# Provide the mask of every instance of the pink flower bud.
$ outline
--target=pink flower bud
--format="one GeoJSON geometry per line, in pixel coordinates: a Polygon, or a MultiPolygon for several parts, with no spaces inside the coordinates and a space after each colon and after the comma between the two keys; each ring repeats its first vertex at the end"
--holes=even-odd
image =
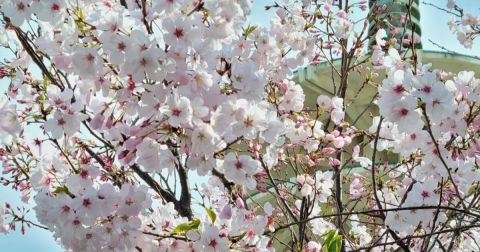
{"type": "Polygon", "coordinates": [[[97,129],[101,128],[105,119],[105,117],[101,114],[97,114],[90,122],[90,127],[91,125],[92,129],[97,129]]]}
{"type": "Polygon", "coordinates": [[[340,160],[339,160],[335,158],[330,158],[329,161],[329,165],[333,167],[338,166],[341,164],[340,160]]]}
{"type": "Polygon", "coordinates": [[[327,148],[323,148],[322,151],[323,154],[331,155],[335,153],[337,151],[333,148],[331,147],[325,147],[327,148]]]}
{"type": "Polygon", "coordinates": [[[337,16],[341,18],[348,19],[348,15],[345,11],[341,10],[340,10],[337,15],[337,16]]]}
{"type": "Polygon", "coordinates": [[[302,184],[304,184],[305,180],[306,180],[305,175],[301,174],[303,175],[298,175],[296,179],[297,181],[297,183],[302,184]]]}
{"type": "Polygon", "coordinates": [[[228,204],[224,206],[220,214],[219,218],[222,219],[226,220],[231,219],[232,215],[232,209],[230,205],[231,204],[228,204]]]}
{"type": "Polygon", "coordinates": [[[325,4],[324,7],[325,11],[330,12],[332,11],[332,6],[329,4],[325,4]]]}
{"type": "Polygon", "coordinates": [[[315,166],[315,163],[312,159],[308,158],[308,163],[307,163],[309,167],[311,167],[315,166]]]}
{"type": "Polygon", "coordinates": [[[131,138],[126,141],[125,142],[123,146],[128,150],[134,149],[136,148],[138,144],[139,144],[144,140],[141,138],[131,138]]]}
{"type": "Polygon", "coordinates": [[[111,114],[107,120],[105,124],[106,128],[110,129],[111,127],[112,129],[113,123],[113,114],[111,114]]]}
{"type": "Polygon", "coordinates": [[[8,71],[7,72],[4,68],[0,68],[0,79],[2,79],[3,78],[9,74],[8,71]]]}
{"type": "Polygon", "coordinates": [[[236,203],[237,207],[241,209],[245,208],[244,202],[242,198],[238,197],[237,196],[236,203]]]}
{"type": "Polygon", "coordinates": [[[308,176],[307,175],[306,182],[307,184],[314,185],[315,183],[315,181],[312,177],[308,176]]]}
{"type": "Polygon", "coordinates": [[[327,134],[326,136],[326,140],[331,141],[333,141],[335,138],[336,137],[332,134],[327,134]]]}

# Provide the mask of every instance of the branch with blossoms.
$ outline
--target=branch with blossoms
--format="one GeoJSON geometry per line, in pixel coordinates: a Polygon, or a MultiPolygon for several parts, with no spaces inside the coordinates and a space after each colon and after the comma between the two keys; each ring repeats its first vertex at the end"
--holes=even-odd
{"type": "Polygon", "coordinates": [[[155,251],[159,249],[181,251],[342,251],[381,250],[386,251],[479,250],[475,238],[480,231],[476,223],[480,218],[479,128],[480,124],[479,83],[472,72],[463,71],[453,76],[418,63],[411,2],[401,20],[403,27],[394,27],[391,6],[364,1],[291,1],[268,4],[264,9],[274,15],[269,28],[246,23],[252,4],[247,0],[225,1],[139,1],[1,0],[0,46],[6,56],[0,64],[0,76],[10,83],[0,101],[0,158],[2,162],[2,185],[21,193],[23,202],[33,208],[0,208],[0,233],[11,232],[18,225],[49,230],[66,251],[155,251]],[[314,94],[303,90],[311,87],[293,71],[304,66],[327,68],[329,83],[322,83],[322,93],[314,94]],[[38,224],[28,218],[31,210],[36,214],[38,224]],[[362,19],[354,21],[351,13],[361,13],[362,19]]]}
{"type": "Polygon", "coordinates": [[[456,4],[456,0],[448,0],[447,3],[446,8],[443,8],[433,3],[423,1],[422,3],[428,6],[431,6],[439,10],[452,15],[454,17],[448,23],[449,28],[453,33],[457,35],[457,40],[466,48],[472,48],[474,41],[480,34],[480,16],[465,12],[463,8],[456,4]]]}

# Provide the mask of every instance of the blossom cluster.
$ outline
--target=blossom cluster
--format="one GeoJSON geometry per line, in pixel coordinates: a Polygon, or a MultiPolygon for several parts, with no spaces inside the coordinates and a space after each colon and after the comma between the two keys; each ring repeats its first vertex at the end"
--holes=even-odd
{"type": "Polygon", "coordinates": [[[447,6],[448,10],[453,11],[454,16],[451,21],[448,22],[449,27],[452,32],[457,35],[458,40],[464,47],[468,48],[472,48],[474,40],[480,32],[480,16],[469,13],[465,13],[463,9],[457,5],[455,0],[448,0],[447,6]]]}
{"type": "MultiPolygon", "coordinates": [[[[408,210],[387,212],[385,222],[388,227],[402,234],[430,233],[440,225],[453,227],[458,223],[440,209],[448,206],[463,204],[462,201],[471,202],[475,197],[473,191],[480,178],[480,171],[477,166],[479,149],[477,144],[478,132],[477,104],[480,96],[480,81],[476,79],[472,71],[463,71],[454,76],[438,69],[430,69],[430,65],[419,65],[415,67],[400,58],[397,49],[390,48],[386,56],[381,50],[381,38],[386,34],[381,30],[377,34],[377,54],[383,63],[376,66],[388,70],[388,76],[378,88],[380,116],[375,117],[369,131],[378,134],[371,145],[376,145],[379,151],[388,149],[400,155],[404,160],[413,160],[396,166],[385,182],[392,185],[376,192],[388,206],[386,208],[412,208],[408,210]],[[420,205],[431,209],[416,210],[420,205]]],[[[424,243],[416,240],[410,245],[422,250],[424,243]]],[[[467,244],[471,238],[465,238],[467,244]]]]}

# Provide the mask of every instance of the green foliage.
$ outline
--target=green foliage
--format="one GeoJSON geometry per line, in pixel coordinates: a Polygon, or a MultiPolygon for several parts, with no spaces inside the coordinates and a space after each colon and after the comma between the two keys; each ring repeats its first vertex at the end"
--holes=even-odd
{"type": "Polygon", "coordinates": [[[338,252],[341,250],[342,242],[342,236],[338,234],[338,231],[336,230],[331,230],[322,235],[323,236],[325,240],[323,246],[323,251],[330,252],[338,252]]]}
{"type": "Polygon", "coordinates": [[[243,31],[242,36],[246,39],[256,28],[256,26],[249,25],[245,28],[243,28],[243,31]]]}
{"type": "Polygon", "coordinates": [[[63,187],[57,187],[53,192],[53,193],[58,194],[62,194],[62,193],[66,194],[71,197],[73,198],[74,196],[68,189],[66,186],[61,186],[63,187]]]}
{"type": "Polygon", "coordinates": [[[188,231],[193,230],[197,230],[200,224],[200,220],[195,218],[191,222],[187,223],[183,223],[174,228],[171,233],[173,235],[185,235],[188,231]]]}
{"type": "Polygon", "coordinates": [[[78,8],[74,8],[73,13],[76,17],[75,22],[77,28],[80,32],[80,33],[84,34],[90,31],[90,27],[84,21],[86,17],[84,11],[80,8],[76,7],[78,8]]]}
{"type": "Polygon", "coordinates": [[[66,193],[68,192],[68,188],[65,186],[61,186],[63,187],[58,187],[52,192],[56,194],[66,193]]]}
{"type": "Polygon", "coordinates": [[[217,216],[216,215],[214,211],[210,208],[204,207],[204,208],[206,211],[212,222],[212,225],[215,221],[217,216]]]}

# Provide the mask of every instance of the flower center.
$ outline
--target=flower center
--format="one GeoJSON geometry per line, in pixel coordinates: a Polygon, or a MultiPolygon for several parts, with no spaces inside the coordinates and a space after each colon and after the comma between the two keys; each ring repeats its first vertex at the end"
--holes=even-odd
{"type": "Polygon", "coordinates": [[[93,62],[95,58],[92,54],[89,53],[86,57],[86,60],[89,62],[93,62]]]}
{"type": "Polygon", "coordinates": [[[431,86],[427,85],[425,85],[422,89],[422,91],[426,93],[430,93],[431,91],[431,86]]]}
{"type": "Polygon", "coordinates": [[[144,67],[146,67],[148,64],[148,60],[144,58],[143,57],[140,61],[140,65],[144,67]]]}
{"type": "Polygon", "coordinates": [[[88,199],[84,199],[82,203],[82,204],[84,207],[88,207],[92,204],[91,203],[90,199],[86,198],[88,199]]]}
{"type": "Polygon", "coordinates": [[[415,133],[412,133],[410,136],[411,141],[412,140],[415,140],[416,138],[417,137],[415,133]]]}
{"type": "Polygon", "coordinates": [[[54,11],[59,11],[60,9],[60,5],[57,3],[53,3],[51,7],[51,10],[54,11]]]}
{"type": "Polygon", "coordinates": [[[59,126],[62,126],[66,124],[66,121],[62,118],[60,118],[60,120],[59,118],[57,122],[59,126]]]}
{"type": "Polygon", "coordinates": [[[88,174],[88,171],[86,170],[81,170],[80,174],[79,174],[82,178],[86,179],[84,178],[87,178],[88,174]]]}
{"type": "Polygon", "coordinates": [[[209,246],[215,248],[217,245],[217,243],[215,239],[212,239],[209,244],[209,246]]]}
{"type": "Polygon", "coordinates": [[[180,115],[182,111],[180,109],[176,108],[172,110],[172,115],[177,117],[180,116],[180,115]]]}
{"type": "Polygon", "coordinates": [[[22,11],[24,11],[26,7],[26,6],[23,2],[19,2],[18,4],[17,2],[17,10],[22,11]]]}
{"type": "Polygon", "coordinates": [[[425,198],[429,197],[429,192],[427,191],[422,191],[421,195],[424,199],[425,198]]]}
{"type": "Polygon", "coordinates": [[[399,94],[400,93],[401,93],[406,90],[404,89],[403,85],[399,85],[401,84],[397,85],[394,87],[394,92],[399,94]]]}
{"type": "Polygon", "coordinates": [[[62,208],[62,210],[65,214],[66,213],[70,212],[70,207],[66,205],[65,204],[62,208]]]}
{"type": "Polygon", "coordinates": [[[400,111],[400,115],[403,116],[407,116],[409,112],[409,110],[405,108],[402,108],[400,111]]]}
{"type": "Polygon", "coordinates": [[[125,43],[121,42],[119,44],[118,42],[117,48],[121,51],[125,51],[126,47],[125,43]]]}
{"type": "Polygon", "coordinates": [[[184,36],[184,30],[180,28],[176,28],[174,32],[175,37],[180,38],[184,36]]]}
{"type": "Polygon", "coordinates": [[[242,169],[243,168],[243,164],[239,161],[238,160],[235,164],[235,168],[238,169],[242,169]]]}

